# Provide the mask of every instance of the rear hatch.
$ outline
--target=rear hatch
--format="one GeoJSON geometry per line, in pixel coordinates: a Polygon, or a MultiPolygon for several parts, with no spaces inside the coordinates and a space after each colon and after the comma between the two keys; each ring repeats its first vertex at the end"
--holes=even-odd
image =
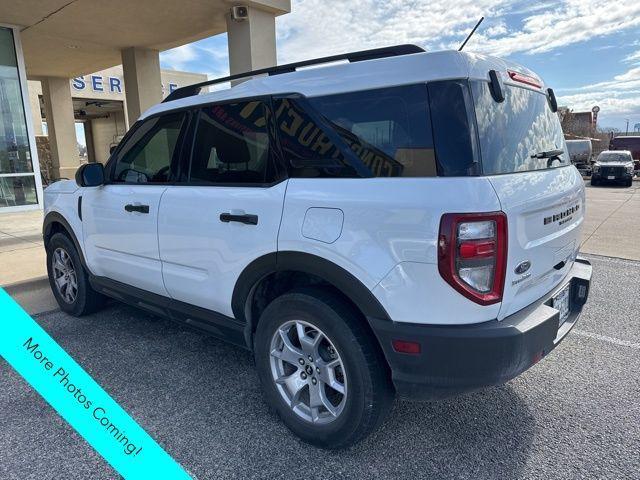
{"type": "Polygon", "coordinates": [[[514,313],[545,295],[560,283],[572,266],[578,251],[585,208],[584,182],[576,168],[571,164],[558,118],[551,110],[547,96],[543,91],[540,80],[526,77],[532,85],[503,82],[504,101],[499,102],[494,99],[488,82],[478,81],[470,82],[476,116],[483,174],[489,179],[508,218],[508,251],[503,299],[499,315],[500,319],[514,313]]]}

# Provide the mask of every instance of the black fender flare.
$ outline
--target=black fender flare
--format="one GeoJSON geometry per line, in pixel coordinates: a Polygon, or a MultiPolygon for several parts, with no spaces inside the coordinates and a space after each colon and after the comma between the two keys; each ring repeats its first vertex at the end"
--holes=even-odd
{"type": "Polygon", "coordinates": [[[77,238],[73,229],[65,218],[59,213],[54,211],[48,213],[43,220],[43,238],[45,249],[46,249],[48,240],[51,235],[52,228],[55,223],[59,223],[67,232],[77,251],[83,266],[88,273],[89,271],[84,256],[83,250],[77,238]]]}
{"type": "Polygon", "coordinates": [[[268,254],[258,258],[252,262],[246,267],[238,278],[232,296],[232,308],[235,318],[249,324],[246,309],[255,287],[263,279],[270,274],[285,271],[301,272],[314,275],[329,283],[345,294],[360,310],[367,318],[371,317],[382,320],[391,320],[382,305],[369,289],[358,279],[345,269],[326,259],[309,253],[290,251],[282,251],[268,254]]]}

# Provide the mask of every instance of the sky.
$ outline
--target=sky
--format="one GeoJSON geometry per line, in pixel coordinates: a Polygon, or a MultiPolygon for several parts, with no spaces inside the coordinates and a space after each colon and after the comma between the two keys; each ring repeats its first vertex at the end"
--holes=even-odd
{"type": "MultiPolygon", "coordinates": [[[[484,0],[292,0],[292,12],[276,19],[278,64],[371,48],[414,42],[428,51],[457,49],[480,17],[486,19],[464,49],[469,51],[500,56],[523,64],[535,71],[555,90],[559,103],[577,111],[589,110],[597,104],[600,108],[598,123],[600,127],[613,127],[625,131],[628,118],[630,131],[640,127],[640,1],[566,0],[560,1],[484,0]]],[[[213,78],[228,75],[227,35],[223,34],[160,53],[162,68],[206,73],[213,78]]]]}

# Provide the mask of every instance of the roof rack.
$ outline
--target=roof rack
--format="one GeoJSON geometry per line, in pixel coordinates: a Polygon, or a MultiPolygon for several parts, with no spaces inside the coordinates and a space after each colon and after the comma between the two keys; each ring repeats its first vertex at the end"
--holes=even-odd
{"type": "Polygon", "coordinates": [[[170,93],[163,101],[162,103],[197,95],[203,87],[227,82],[252,76],[265,74],[269,76],[293,72],[298,68],[308,66],[345,60],[351,63],[360,61],[411,54],[424,52],[425,50],[416,45],[408,44],[393,46],[336,55],[277,66],[265,68],[206,81],[179,88],[170,93]]]}

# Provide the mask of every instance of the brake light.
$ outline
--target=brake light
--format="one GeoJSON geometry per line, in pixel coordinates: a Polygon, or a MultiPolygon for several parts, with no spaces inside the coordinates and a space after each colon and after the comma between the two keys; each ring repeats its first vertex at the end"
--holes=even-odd
{"type": "Polygon", "coordinates": [[[493,212],[491,213],[456,214],[443,214],[440,224],[438,251],[438,268],[443,279],[464,296],[481,305],[490,305],[501,301],[504,287],[507,253],[507,220],[504,212],[493,212]]]}
{"type": "Polygon", "coordinates": [[[511,80],[522,83],[539,88],[543,87],[539,80],[531,76],[518,72],[508,70],[507,72],[511,80]]]}

